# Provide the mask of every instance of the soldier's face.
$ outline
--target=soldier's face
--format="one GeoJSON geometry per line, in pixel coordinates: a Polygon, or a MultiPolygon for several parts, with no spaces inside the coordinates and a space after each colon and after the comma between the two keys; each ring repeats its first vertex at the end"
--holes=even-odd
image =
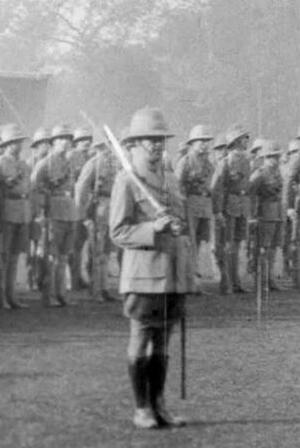
{"type": "Polygon", "coordinates": [[[210,141],[208,140],[197,140],[191,143],[191,151],[196,154],[198,155],[207,154],[210,146],[210,141]]]}
{"type": "Polygon", "coordinates": [[[83,152],[88,153],[91,147],[91,141],[89,140],[81,140],[80,142],[79,140],[76,146],[76,149],[83,152]]]}
{"type": "Polygon", "coordinates": [[[22,143],[21,141],[17,141],[7,146],[6,153],[16,158],[19,158],[22,148],[22,143]]]}
{"type": "Polygon", "coordinates": [[[47,142],[43,142],[39,144],[36,149],[37,149],[38,157],[42,158],[43,157],[47,155],[50,149],[50,144],[47,142]]]}
{"type": "Polygon", "coordinates": [[[265,166],[272,167],[278,166],[279,164],[279,160],[280,160],[278,156],[268,156],[270,157],[265,157],[264,162],[265,166]]]}
{"type": "Polygon", "coordinates": [[[223,159],[226,153],[226,147],[222,147],[217,149],[214,151],[214,160],[217,162],[223,159]]]}
{"type": "Polygon", "coordinates": [[[56,138],[54,141],[54,148],[55,152],[60,153],[64,153],[68,151],[72,148],[72,143],[70,139],[68,138],[62,137],[64,138],[56,138]]]}
{"type": "Polygon", "coordinates": [[[248,136],[242,136],[240,139],[240,149],[246,151],[248,146],[249,138],[248,136]]]}
{"type": "Polygon", "coordinates": [[[165,148],[165,139],[161,137],[154,137],[146,139],[141,139],[139,142],[140,147],[141,147],[144,159],[148,165],[150,169],[155,170],[162,162],[163,153],[165,148]]]}

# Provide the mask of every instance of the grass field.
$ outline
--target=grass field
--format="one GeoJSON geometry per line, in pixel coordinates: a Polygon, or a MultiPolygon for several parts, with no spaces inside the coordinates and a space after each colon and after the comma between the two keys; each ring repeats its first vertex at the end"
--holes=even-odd
{"type": "Polygon", "coordinates": [[[126,362],[127,322],[123,317],[121,303],[96,304],[83,297],[74,299],[73,305],[65,309],[44,310],[36,298],[30,299],[30,309],[16,312],[2,311],[0,315],[1,340],[0,365],[0,448],[88,448],[165,447],[180,448],[197,447],[212,448],[243,447],[300,448],[300,292],[280,292],[271,299],[268,313],[259,325],[256,320],[254,296],[248,295],[244,297],[220,297],[215,294],[191,299],[188,304],[187,355],[188,368],[187,401],[181,401],[179,397],[180,370],[179,365],[179,334],[175,333],[171,346],[171,366],[168,380],[167,397],[170,408],[186,416],[190,422],[186,428],[145,431],[135,430],[131,423],[133,404],[127,378],[126,362]]]}

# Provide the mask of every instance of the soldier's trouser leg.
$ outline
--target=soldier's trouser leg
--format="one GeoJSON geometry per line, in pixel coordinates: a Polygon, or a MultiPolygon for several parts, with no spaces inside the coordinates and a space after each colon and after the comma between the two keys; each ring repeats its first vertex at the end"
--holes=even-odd
{"type": "Polygon", "coordinates": [[[236,241],[235,240],[232,244],[231,259],[231,272],[232,284],[234,288],[238,288],[242,285],[241,284],[239,273],[239,259],[240,243],[236,241]]]}
{"type": "Polygon", "coordinates": [[[71,263],[70,263],[72,283],[72,289],[77,290],[80,288],[82,280],[81,275],[81,269],[82,251],[84,243],[87,237],[87,232],[85,227],[82,221],[78,221],[80,222],[76,222],[75,228],[75,232],[74,245],[72,254],[70,258],[71,263]]]}
{"type": "Polygon", "coordinates": [[[152,329],[138,321],[134,320],[130,320],[130,337],[128,349],[128,370],[135,401],[136,408],[145,408],[149,407],[148,386],[148,378],[147,374],[148,370],[148,348],[152,335],[152,329]]]}
{"type": "Polygon", "coordinates": [[[15,287],[17,272],[17,267],[19,255],[13,254],[11,254],[8,259],[6,264],[5,293],[8,304],[14,309],[17,305],[18,306],[16,301],[15,298],[15,287]]]}
{"type": "Polygon", "coordinates": [[[62,255],[60,254],[55,261],[54,271],[55,283],[55,294],[56,298],[61,305],[64,306],[66,305],[66,273],[67,261],[67,257],[66,255],[62,255]]]}
{"type": "Polygon", "coordinates": [[[232,293],[230,274],[229,269],[230,264],[228,259],[230,247],[226,241],[225,234],[225,224],[215,221],[215,249],[214,251],[216,262],[220,272],[220,282],[219,286],[221,295],[222,294],[232,293]]]}
{"type": "Polygon", "coordinates": [[[21,223],[14,223],[6,222],[4,228],[4,274],[5,294],[8,304],[13,308],[22,308],[27,306],[21,305],[15,298],[15,286],[17,274],[17,267],[19,255],[22,252],[28,253],[28,225],[21,223]]]}
{"type": "Polygon", "coordinates": [[[277,285],[276,286],[275,276],[275,272],[276,252],[276,248],[270,248],[267,250],[268,264],[268,275],[269,285],[270,289],[279,289],[277,285]]]}

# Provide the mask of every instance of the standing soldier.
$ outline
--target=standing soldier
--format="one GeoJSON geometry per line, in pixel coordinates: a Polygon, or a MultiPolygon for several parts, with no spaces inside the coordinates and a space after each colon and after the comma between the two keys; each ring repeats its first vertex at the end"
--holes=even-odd
{"type": "MultiPolygon", "coordinates": [[[[39,255],[39,244],[41,247],[41,238],[43,231],[41,223],[42,215],[44,214],[45,202],[45,195],[36,191],[32,191],[32,221],[30,225],[29,237],[30,239],[30,251],[29,258],[27,262],[28,268],[28,280],[30,289],[35,289],[40,287],[41,261],[41,252],[39,255]]],[[[50,132],[44,128],[39,128],[34,134],[31,145],[31,170],[33,170],[34,166],[42,159],[48,155],[50,148],[50,132]]]]}
{"type": "MultiPolygon", "coordinates": [[[[230,281],[229,276],[229,269],[227,265],[228,261],[226,251],[226,229],[224,220],[216,219],[214,221],[214,253],[217,265],[219,269],[220,273],[220,281],[219,288],[222,295],[232,293],[230,281]]],[[[227,154],[227,142],[225,134],[219,134],[214,141],[213,150],[214,148],[213,156],[213,160],[215,167],[215,169],[219,169],[219,164],[223,164],[222,163],[227,154]]]]}
{"type": "Polygon", "coordinates": [[[181,191],[187,199],[187,212],[191,234],[195,251],[194,257],[195,275],[201,277],[199,270],[199,262],[198,258],[201,245],[203,241],[207,243],[210,241],[210,232],[212,213],[212,206],[210,189],[211,179],[214,171],[208,155],[209,145],[213,138],[208,127],[203,125],[198,125],[192,128],[187,144],[188,148],[187,153],[179,159],[175,171],[181,191]]]}
{"type": "Polygon", "coordinates": [[[89,237],[90,241],[90,247],[92,258],[92,269],[91,290],[92,296],[100,302],[113,299],[108,292],[108,267],[109,255],[111,246],[109,238],[108,220],[109,216],[109,206],[112,187],[116,172],[116,165],[111,151],[103,137],[95,142],[94,146],[97,152],[94,157],[87,161],[83,168],[76,184],[76,204],[83,216],[86,216],[87,210],[87,205],[92,197],[92,207],[90,207],[90,213],[92,220],[92,226],[89,237]]]}
{"type": "Polygon", "coordinates": [[[289,148],[294,150],[290,154],[289,169],[286,182],[287,184],[285,192],[286,196],[284,202],[291,225],[291,237],[290,237],[292,249],[292,267],[293,281],[296,288],[300,289],[300,157],[299,140],[297,145],[295,141],[294,144],[289,148]]]}
{"type": "Polygon", "coordinates": [[[230,279],[230,286],[228,286],[228,291],[243,293],[245,290],[241,285],[239,274],[239,255],[241,242],[246,239],[247,229],[247,221],[250,211],[250,200],[248,194],[250,167],[246,153],[249,136],[247,132],[238,125],[234,125],[228,132],[226,137],[227,141],[228,154],[224,159],[217,167],[214,174],[211,185],[212,189],[213,207],[216,222],[220,225],[224,225],[226,230],[226,257],[227,261],[225,264],[229,272],[226,278],[230,279]]]}
{"type": "Polygon", "coordinates": [[[263,164],[253,172],[250,177],[250,185],[249,190],[251,195],[254,195],[257,199],[257,205],[255,218],[258,220],[259,241],[260,247],[256,248],[257,251],[263,249],[267,263],[266,279],[268,282],[267,288],[271,290],[279,290],[275,281],[274,270],[276,251],[277,247],[280,247],[282,241],[281,234],[282,212],[282,179],[280,171],[279,162],[281,154],[279,147],[274,141],[269,140],[265,140],[262,151],[263,164]]]}
{"type": "Polygon", "coordinates": [[[167,412],[164,401],[164,393],[168,363],[168,344],[174,324],[182,315],[184,307],[184,296],[190,285],[187,250],[189,241],[188,236],[183,234],[185,228],[185,208],[176,177],[169,171],[164,172],[162,165],[162,156],[167,138],[172,137],[168,130],[162,114],[158,109],[147,107],[136,112],[132,119],[130,129],[132,162],[135,174],[149,192],[166,210],[166,214],[158,216],[156,211],[125,169],[118,174],[112,192],[110,215],[110,234],[114,243],[124,249],[120,281],[120,293],[124,295],[124,313],[130,320],[130,337],[128,351],[129,373],[136,403],[136,409],[134,415],[134,424],[140,428],[153,428],[163,424],[178,426],[183,424],[182,419],[173,417],[167,412]]]}
{"type": "Polygon", "coordinates": [[[261,154],[262,150],[265,140],[262,138],[258,138],[256,139],[255,139],[252,145],[249,150],[250,168],[251,172],[254,172],[263,162],[263,160],[261,154]]]}
{"type": "MultiPolygon", "coordinates": [[[[49,198],[49,210],[47,215],[51,221],[52,233],[52,243],[54,255],[54,293],[58,303],[62,306],[66,306],[66,267],[68,262],[68,258],[73,248],[75,225],[78,214],[73,196],[74,182],[67,155],[72,146],[73,134],[67,125],[60,125],[53,128],[51,139],[52,145],[52,149],[51,153],[37,164],[34,169],[31,178],[33,187],[37,190],[45,191],[49,198]]],[[[50,302],[50,291],[48,291],[48,299],[50,302]]]]}
{"type": "Polygon", "coordinates": [[[293,166],[298,157],[300,150],[300,139],[294,139],[289,142],[287,150],[284,155],[281,159],[281,173],[283,181],[283,248],[284,273],[289,277],[291,275],[293,268],[293,251],[295,251],[294,244],[292,241],[292,236],[293,224],[291,220],[291,217],[287,215],[288,209],[288,201],[287,197],[288,181],[291,170],[293,170],[293,166]]]}
{"type": "MultiPolygon", "coordinates": [[[[74,186],[80,174],[83,167],[89,158],[90,149],[92,145],[92,139],[93,141],[92,133],[89,129],[83,128],[77,128],[74,132],[73,144],[74,146],[68,154],[68,159],[73,179],[74,186]]],[[[87,239],[87,230],[84,224],[84,218],[78,209],[78,218],[76,225],[74,241],[74,246],[70,258],[70,262],[72,285],[72,290],[78,290],[86,286],[82,278],[81,271],[82,251],[84,244],[87,239]]]]}
{"type": "Polygon", "coordinates": [[[31,219],[30,188],[30,169],[26,162],[20,159],[20,154],[22,150],[22,144],[26,138],[16,124],[9,124],[3,127],[0,146],[4,149],[4,153],[0,158],[0,176],[2,180],[4,189],[4,214],[3,212],[4,228],[3,234],[4,240],[4,292],[8,305],[13,309],[25,307],[15,297],[15,288],[19,255],[23,252],[28,253],[29,240],[28,236],[29,226],[31,219]]]}

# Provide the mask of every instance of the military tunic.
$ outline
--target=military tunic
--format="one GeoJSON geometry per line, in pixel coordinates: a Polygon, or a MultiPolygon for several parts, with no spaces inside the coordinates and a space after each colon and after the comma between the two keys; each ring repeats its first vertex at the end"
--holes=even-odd
{"type": "Polygon", "coordinates": [[[30,169],[24,160],[18,160],[6,154],[0,157],[0,173],[4,186],[4,221],[5,225],[4,240],[4,251],[7,257],[9,253],[18,254],[21,252],[27,252],[29,243],[28,236],[29,224],[31,220],[31,206],[30,169]]]}
{"type": "Polygon", "coordinates": [[[250,177],[250,185],[249,190],[257,199],[257,208],[255,217],[259,220],[260,230],[260,243],[261,247],[270,248],[275,248],[281,245],[282,241],[281,235],[282,219],[282,193],[283,183],[279,167],[272,168],[266,167],[262,167],[254,171],[250,177]]]}
{"type": "Polygon", "coordinates": [[[206,155],[197,156],[189,152],[179,160],[175,171],[182,193],[187,197],[187,212],[195,234],[197,245],[202,241],[208,242],[210,238],[210,221],[212,217],[212,206],[210,190],[210,186],[213,173],[213,166],[206,155]]]}
{"type": "MultiPolygon", "coordinates": [[[[155,232],[153,224],[156,217],[156,212],[131,179],[127,173],[122,171],[117,176],[112,193],[110,212],[110,234],[113,241],[116,245],[124,249],[120,281],[120,293],[125,294],[124,311],[126,316],[135,319],[160,324],[163,320],[165,302],[162,297],[167,297],[167,314],[169,319],[178,318],[182,311],[184,293],[192,292],[191,264],[191,248],[190,239],[187,234],[177,237],[172,236],[168,231],[159,235],[155,232]]],[[[180,192],[178,183],[174,175],[169,171],[162,175],[157,175],[151,172],[144,166],[135,164],[134,168],[137,174],[152,195],[175,216],[186,224],[186,217],[184,200],[180,192]]]]}
{"type": "Polygon", "coordinates": [[[110,252],[111,247],[109,237],[108,223],[110,198],[112,187],[116,172],[116,168],[110,150],[106,149],[99,152],[92,158],[86,162],[83,168],[76,184],[76,192],[75,194],[77,207],[80,212],[80,215],[93,220],[93,224],[88,236],[93,268],[92,279],[92,294],[95,296],[108,289],[107,267],[108,261],[107,257],[110,252]],[[95,248],[95,240],[97,243],[95,248]]]}
{"type": "Polygon", "coordinates": [[[221,293],[231,292],[232,287],[235,292],[243,292],[240,282],[239,273],[239,253],[241,241],[246,240],[247,230],[247,220],[250,214],[251,204],[248,192],[250,171],[250,163],[244,152],[239,149],[236,149],[229,152],[227,156],[219,163],[212,178],[211,186],[212,196],[213,211],[216,217],[217,225],[222,225],[223,240],[226,245],[226,260],[221,271],[221,293]],[[225,222],[219,223],[219,216],[223,217],[225,222]]]}

